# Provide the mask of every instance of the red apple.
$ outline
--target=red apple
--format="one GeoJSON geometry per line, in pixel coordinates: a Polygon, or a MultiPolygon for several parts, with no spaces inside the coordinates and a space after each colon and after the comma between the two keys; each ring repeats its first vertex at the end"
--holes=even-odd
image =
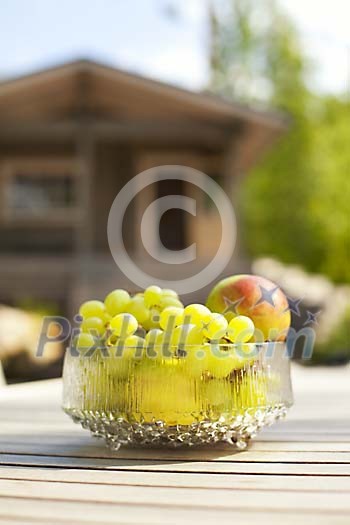
{"type": "Polygon", "coordinates": [[[255,339],[258,341],[262,339],[266,341],[270,340],[277,341],[285,340],[291,321],[291,317],[287,298],[280,288],[272,282],[262,277],[254,275],[236,275],[224,279],[217,284],[212,290],[208,297],[206,304],[211,311],[216,312],[223,313],[228,321],[237,315],[244,315],[249,317],[253,320],[256,330],[256,334],[255,339]]]}

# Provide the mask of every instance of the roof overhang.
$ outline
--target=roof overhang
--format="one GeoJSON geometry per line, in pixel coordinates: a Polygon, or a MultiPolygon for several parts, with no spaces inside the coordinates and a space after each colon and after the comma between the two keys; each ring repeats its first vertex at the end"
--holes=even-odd
{"type": "Polygon", "coordinates": [[[147,121],[174,124],[179,118],[186,122],[206,126],[209,133],[211,128],[215,131],[231,134],[239,129],[242,135],[241,143],[242,155],[246,159],[240,163],[246,168],[288,128],[288,121],[285,116],[275,112],[258,110],[205,93],[196,93],[113,68],[90,60],[77,60],[0,83],[0,130],[2,122],[6,126],[11,122],[32,122],[58,120],[60,116],[74,111],[76,115],[87,113],[104,115],[108,122],[128,122],[137,125],[147,121]]]}

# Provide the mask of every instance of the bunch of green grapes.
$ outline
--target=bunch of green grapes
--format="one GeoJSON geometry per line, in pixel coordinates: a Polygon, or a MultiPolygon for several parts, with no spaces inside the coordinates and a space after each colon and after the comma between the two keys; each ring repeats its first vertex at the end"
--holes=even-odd
{"type": "Polygon", "coordinates": [[[159,344],[167,344],[170,348],[179,358],[184,357],[184,370],[187,375],[193,377],[199,377],[206,372],[216,378],[226,377],[235,369],[241,368],[256,357],[252,352],[250,345],[245,344],[253,338],[255,327],[251,319],[245,316],[237,316],[228,323],[224,316],[218,313],[212,312],[202,304],[190,304],[184,308],[172,307],[165,308],[160,316],[160,327],[155,335],[155,341],[159,344]],[[235,342],[235,347],[231,344],[235,342]]]}
{"type": "MultiPolygon", "coordinates": [[[[78,311],[82,319],[80,332],[73,343],[83,357],[92,357],[92,364],[81,369],[85,374],[86,394],[89,406],[99,405],[103,399],[107,409],[117,406],[125,411],[131,410],[142,413],[152,413],[169,423],[178,421],[179,414],[186,414],[181,421],[191,422],[204,403],[219,408],[225,404],[225,400],[232,400],[227,382],[222,382],[236,370],[243,369],[247,363],[253,362],[255,357],[251,355],[251,345],[246,344],[253,338],[255,328],[251,319],[245,316],[237,316],[228,322],[223,315],[211,311],[202,304],[183,305],[175,291],[150,285],[144,292],[131,295],[126,290],[118,289],[108,294],[104,301],[92,300],[83,303],[78,311]],[[193,385],[203,383],[201,403],[193,385]]],[[[247,400],[240,402],[243,406],[247,400]]]]}
{"type": "Polygon", "coordinates": [[[142,357],[142,350],[145,345],[145,337],[148,333],[148,339],[153,345],[154,331],[159,329],[159,320],[163,311],[168,308],[174,308],[183,309],[183,305],[175,291],[167,289],[162,289],[157,286],[151,286],[142,293],[137,293],[132,296],[125,290],[117,289],[108,294],[104,301],[92,300],[84,302],[79,309],[79,313],[82,318],[80,333],[73,343],[81,354],[91,355],[94,349],[99,349],[105,357],[107,349],[109,356],[116,357],[121,357],[119,369],[116,365],[116,373],[123,373],[134,353],[138,357],[142,357]]]}
{"type": "Polygon", "coordinates": [[[149,358],[161,365],[174,356],[185,359],[184,371],[190,376],[198,377],[207,372],[216,378],[227,377],[232,370],[243,367],[250,357],[249,345],[245,345],[254,335],[254,325],[251,319],[245,316],[237,316],[228,323],[223,315],[211,311],[203,304],[191,304],[184,307],[175,291],[161,288],[157,286],[151,286],[143,292],[131,296],[124,290],[115,290],[108,294],[104,302],[93,300],[82,303],[79,312],[83,319],[77,345],[80,351],[97,344],[114,351],[113,357],[121,357],[120,363],[116,367],[116,373],[124,374],[129,368],[129,361],[134,358],[149,358]],[[232,343],[238,344],[238,348],[232,349],[232,343]]]}

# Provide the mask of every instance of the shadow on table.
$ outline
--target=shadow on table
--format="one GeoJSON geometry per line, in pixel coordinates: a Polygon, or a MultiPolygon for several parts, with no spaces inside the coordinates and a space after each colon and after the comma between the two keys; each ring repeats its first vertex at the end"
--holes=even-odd
{"type": "Polygon", "coordinates": [[[108,448],[103,440],[92,437],[88,432],[74,432],[65,428],[61,430],[54,428],[45,427],[43,431],[31,429],[24,427],[22,432],[15,433],[6,433],[5,429],[0,430],[0,455],[33,456],[40,458],[63,458],[71,464],[78,462],[80,466],[86,461],[91,467],[91,461],[97,466],[99,462],[110,465],[127,465],[131,462],[141,462],[146,465],[169,464],[173,463],[219,460],[228,456],[234,456],[242,451],[227,443],[221,443],[210,446],[206,445],[195,447],[181,447],[177,448],[155,447],[140,448],[132,447],[122,447],[117,451],[113,451],[108,448]]]}

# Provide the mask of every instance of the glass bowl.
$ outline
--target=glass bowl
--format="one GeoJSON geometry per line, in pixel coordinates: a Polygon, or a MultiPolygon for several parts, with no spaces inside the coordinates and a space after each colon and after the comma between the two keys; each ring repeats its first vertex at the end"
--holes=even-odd
{"type": "Polygon", "coordinates": [[[117,450],[121,445],[136,446],[161,446],[199,445],[225,441],[243,450],[259,430],[283,416],[293,402],[290,375],[290,365],[284,342],[268,343],[248,343],[243,345],[225,344],[209,344],[193,347],[186,345],[174,352],[155,347],[151,355],[146,355],[143,350],[132,348],[101,348],[83,355],[71,348],[66,351],[63,375],[63,409],[73,420],[92,432],[94,436],[103,438],[112,449],[117,450]]]}

